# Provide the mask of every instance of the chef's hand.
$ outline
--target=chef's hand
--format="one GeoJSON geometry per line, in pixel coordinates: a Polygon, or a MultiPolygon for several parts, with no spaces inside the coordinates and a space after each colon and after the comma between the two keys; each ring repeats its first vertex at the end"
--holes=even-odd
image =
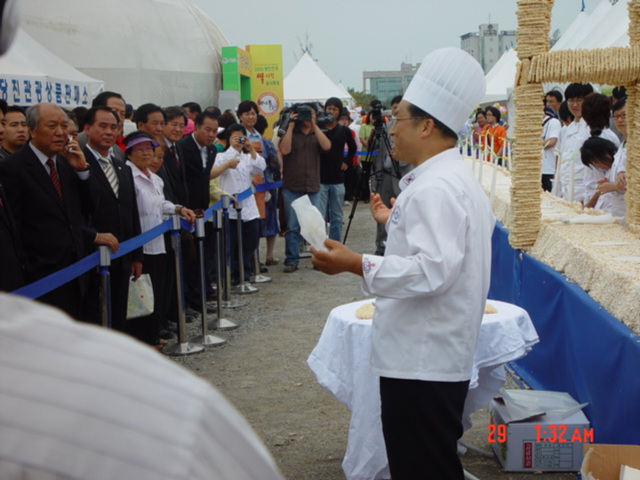
{"type": "MultiPolygon", "coordinates": [[[[392,210],[386,206],[382,200],[380,195],[376,193],[372,193],[370,196],[370,208],[373,218],[379,223],[385,225],[387,222],[392,210]]],[[[390,202],[392,206],[395,204],[395,198],[391,198],[390,202]]]]}
{"type": "Polygon", "coordinates": [[[338,241],[327,239],[323,244],[330,250],[327,252],[317,250],[311,246],[312,258],[312,264],[322,272],[331,275],[346,272],[350,272],[362,276],[362,255],[355,253],[338,241]]]}

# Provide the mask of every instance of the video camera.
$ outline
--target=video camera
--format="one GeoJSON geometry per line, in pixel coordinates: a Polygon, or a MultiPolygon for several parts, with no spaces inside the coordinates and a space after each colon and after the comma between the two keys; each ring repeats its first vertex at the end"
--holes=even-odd
{"type": "Polygon", "coordinates": [[[333,119],[332,115],[323,113],[322,109],[318,109],[308,104],[294,104],[292,107],[283,109],[280,114],[278,131],[277,133],[278,137],[283,137],[286,132],[293,113],[297,113],[296,126],[300,125],[305,121],[311,121],[313,117],[312,110],[316,110],[316,123],[320,128],[324,128],[328,124],[332,123],[333,119]]]}
{"type": "Polygon", "coordinates": [[[371,124],[375,127],[380,127],[384,125],[383,114],[383,105],[378,101],[374,101],[376,102],[372,102],[369,113],[371,121],[371,124]]]}

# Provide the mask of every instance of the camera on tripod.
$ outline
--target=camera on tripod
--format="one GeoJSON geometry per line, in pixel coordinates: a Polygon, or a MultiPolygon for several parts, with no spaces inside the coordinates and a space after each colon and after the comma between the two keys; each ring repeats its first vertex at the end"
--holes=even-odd
{"type": "Polygon", "coordinates": [[[384,124],[383,117],[384,119],[383,112],[383,105],[379,101],[375,101],[371,104],[369,113],[372,125],[376,127],[380,127],[384,124]]]}

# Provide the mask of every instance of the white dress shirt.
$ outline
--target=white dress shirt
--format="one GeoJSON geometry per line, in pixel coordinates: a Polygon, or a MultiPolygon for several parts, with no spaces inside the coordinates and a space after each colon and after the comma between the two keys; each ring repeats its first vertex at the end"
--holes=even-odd
{"type": "MultiPolygon", "coordinates": [[[[49,167],[46,163],[49,158],[42,152],[31,142],[27,143],[31,149],[45,169],[48,176],[51,173],[49,167]]],[[[82,180],[87,180],[90,175],[90,170],[80,171],[76,171],[76,175],[82,180]]],[[[56,162],[57,154],[51,157],[56,162]]]]}
{"type": "MultiPolygon", "coordinates": [[[[583,182],[584,184],[584,199],[585,205],[596,193],[597,182],[606,177],[606,171],[597,168],[593,166],[586,168],[583,182]]],[[[617,136],[610,128],[605,128],[598,137],[611,141],[618,149],[620,146],[620,142],[617,136]]],[[[601,195],[596,203],[595,208],[602,209],[604,210],[604,202],[607,202],[601,195]]]]}
{"type": "Polygon", "coordinates": [[[581,201],[584,197],[584,181],[585,167],[581,160],[580,149],[585,141],[590,137],[590,130],[583,118],[579,121],[575,121],[568,125],[564,130],[562,138],[562,142],[559,148],[559,175],[560,187],[557,192],[563,199],[568,200],[570,195],[569,191],[570,187],[571,169],[573,169],[573,183],[574,187],[573,196],[573,201],[581,201]]]}
{"type": "MultiPolygon", "coordinates": [[[[553,147],[543,149],[542,169],[541,174],[554,175],[556,168],[556,153],[557,141],[555,146],[553,147]]],[[[548,117],[549,119],[544,123],[542,139],[543,139],[543,144],[549,140],[555,138],[559,140],[561,128],[561,123],[557,118],[548,117]]]]}
{"type": "MultiPolygon", "coordinates": [[[[622,225],[625,223],[626,207],[625,197],[626,191],[619,191],[610,192],[603,195],[599,198],[604,198],[602,209],[611,214],[613,217],[622,218],[622,225]]],[[[624,143],[619,149],[614,158],[614,162],[611,168],[606,174],[606,176],[609,182],[616,183],[618,173],[626,171],[626,146],[624,143]]]]}
{"type": "Polygon", "coordinates": [[[0,479],[8,480],[283,480],[272,459],[249,425],[220,393],[203,380],[146,346],[125,335],[99,327],[74,321],[60,310],[17,296],[0,293],[0,452],[0,479]]]}
{"type": "Polygon", "coordinates": [[[491,236],[496,222],[487,197],[455,148],[434,156],[403,177],[400,182],[401,193],[397,198],[386,226],[388,237],[385,256],[363,255],[363,273],[362,288],[365,295],[376,295],[376,306],[372,326],[372,370],[377,375],[393,378],[456,382],[470,379],[477,338],[489,286],[491,262],[491,236]]]}
{"type": "MultiPolygon", "coordinates": [[[[163,191],[164,184],[161,178],[150,171],[149,177],[130,161],[126,161],[132,170],[140,219],[141,231],[144,232],[160,224],[170,215],[175,213],[176,205],[165,199],[163,191]]],[[[150,255],[165,254],[166,250],[163,234],[146,243],[143,247],[144,254],[150,255]]]]}
{"type": "MultiPolygon", "coordinates": [[[[235,169],[230,168],[224,171],[219,178],[220,187],[221,189],[234,195],[242,192],[252,186],[252,175],[259,174],[263,172],[266,168],[266,163],[263,157],[257,154],[254,160],[250,154],[236,151],[232,146],[226,150],[217,154],[215,161],[214,166],[220,166],[235,158],[240,158],[240,162],[235,169]]],[[[249,221],[259,218],[259,213],[254,194],[242,201],[242,221],[249,221]]],[[[232,205],[229,210],[229,219],[237,219],[237,214],[235,209],[232,205]]]]}

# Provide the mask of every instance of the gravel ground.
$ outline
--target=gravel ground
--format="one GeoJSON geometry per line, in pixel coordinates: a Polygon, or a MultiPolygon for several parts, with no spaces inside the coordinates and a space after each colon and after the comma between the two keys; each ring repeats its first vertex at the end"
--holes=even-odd
{"type": "MultiPolygon", "coordinates": [[[[210,382],[220,390],[248,420],[272,454],[285,478],[292,480],[336,480],[345,478],[341,465],[346,447],[350,414],[349,410],[318,384],[306,363],[306,359],[317,343],[330,310],[336,306],[363,299],[359,279],[349,273],[331,277],[314,270],[309,259],[301,259],[298,272],[284,274],[281,265],[269,267],[270,283],[259,284],[257,293],[232,297],[247,302],[243,307],[224,310],[224,317],[240,325],[234,330],[209,332],[229,340],[224,346],[210,347],[201,353],[171,358],[210,382]]],[[[465,470],[483,480],[531,480],[532,474],[516,474],[503,472],[496,460],[471,451],[462,457],[465,470]]],[[[375,225],[365,204],[359,203],[346,245],[358,252],[374,252],[375,225]]],[[[484,408],[473,415],[474,427],[465,434],[465,440],[489,452],[487,440],[488,409],[484,408]]],[[[555,480],[575,480],[574,474],[536,474],[535,478],[555,480]]],[[[283,260],[284,238],[277,238],[276,257],[283,260]]],[[[200,334],[201,326],[196,323],[188,325],[189,336],[200,334]]],[[[347,222],[351,207],[345,207],[345,228],[347,222]]]]}

